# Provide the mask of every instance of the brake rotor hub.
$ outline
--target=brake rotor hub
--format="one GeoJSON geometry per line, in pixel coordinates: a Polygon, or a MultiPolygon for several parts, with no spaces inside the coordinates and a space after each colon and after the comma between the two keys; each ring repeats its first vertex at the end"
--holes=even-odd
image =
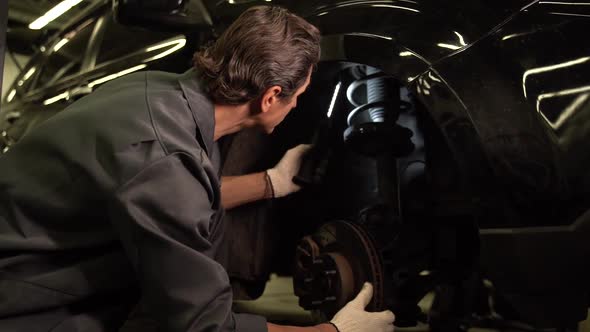
{"type": "Polygon", "coordinates": [[[345,221],[336,221],[322,225],[316,233],[301,240],[297,248],[296,259],[296,269],[294,279],[295,294],[299,297],[299,303],[305,310],[318,310],[328,316],[332,316],[358,293],[366,280],[374,285],[374,297],[367,307],[368,311],[380,311],[384,308],[383,271],[380,255],[376,249],[373,241],[361,226],[345,221]]]}

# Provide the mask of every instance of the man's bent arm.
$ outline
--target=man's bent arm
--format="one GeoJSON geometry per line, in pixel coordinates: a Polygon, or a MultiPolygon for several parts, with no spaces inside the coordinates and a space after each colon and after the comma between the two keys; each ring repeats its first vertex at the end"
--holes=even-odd
{"type": "Polygon", "coordinates": [[[220,216],[217,212],[219,194],[217,186],[211,185],[216,173],[214,169],[205,167],[201,159],[181,152],[176,152],[153,162],[119,187],[108,202],[108,214],[132,266],[136,269],[137,284],[141,289],[142,300],[146,313],[155,319],[160,329],[169,332],[196,332],[205,330],[247,332],[265,331],[267,327],[264,317],[232,313],[232,292],[227,273],[223,267],[212,258],[215,251],[214,241],[219,235],[220,216]]]}
{"type": "Polygon", "coordinates": [[[268,332],[337,332],[337,330],[332,324],[326,323],[308,327],[302,327],[288,326],[278,325],[270,323],[267,323],[268,332]]]}
{"type": "Polygon", "coordinates": [[[241,205],[264,199],[268,199],[273,197],[272,186],[265,172],[261,172],[238,176],[225,176],[221,178],[221,201],[224,208],[228,210],[241,205]]]}

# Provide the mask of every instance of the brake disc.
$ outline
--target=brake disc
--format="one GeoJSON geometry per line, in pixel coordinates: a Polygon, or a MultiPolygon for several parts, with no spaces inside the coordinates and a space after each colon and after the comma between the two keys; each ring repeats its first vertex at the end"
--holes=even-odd
{"type": "Polygon", "coordinates": [[[379,311],[384,310],[384,280],[382,260],[373,240],[361,226],[345,221],[334,221],[321,226],[316,233],[301,240],[296,250],[296,263],[294,279],[294,290],[299,299],[300,306],[307,310],[318,310],[330,318],[349,301],[353,299],[360,290],[365,281],[373,283],[374,295],[367,308],[368,311],[379,311]]]}

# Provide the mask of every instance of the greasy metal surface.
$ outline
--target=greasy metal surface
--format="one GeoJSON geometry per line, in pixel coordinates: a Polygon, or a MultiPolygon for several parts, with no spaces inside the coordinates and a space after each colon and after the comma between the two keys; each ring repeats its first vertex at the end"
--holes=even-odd
{"type": "Polygon", "coordinates": [[[587,236],[589,227],[588,211],[590,200],[590,156],[587,152],[590,139],[590,45],[579,38],[579,31],[589,30],[588,6],[578,3],[555,1],[550,2],[540,1],[465,50],[436,63],[416,80],[415,90],[442,131],[466,181],[460,184],[468,189],[481,232],[481,265],[487,275],[521,319],[533,322],[539,326],[555,326],[583,319],[587,302],[586,290],[589,273],[587,236]]]}
{"type": "Polygon", "coordinates": [[[316,233],[303,239],[297,248],[296,267],[294,278],[294,285],[295,293],[300,299],[300,305],[309,310],[316,309],[331,317],[334,314],[357,294],[366,280],[374,285],[374,298],[366,308],[370,311],[379,311],[384,309],[384,275],[380,255],[374,245],[372,240],[360,226],[344,221],[336,221],[322,225],[316,233]]]}
{"type": "Polygon", "coordinates": [[[484,227],[493,227],[570,224],[586,209],[589,201],[590,179],[587,170],[590,166],[590,156],[584,152],[589,139],[590,97],[590,46],[576,38],[578,32],[590,29],[590,20],[571,13],[574,6],[563,4],[562,9],[570,9],[570,14],[557,14],[554,3],[550,8],[542,3],[520,14],[489,36],[460,53],[433,65],[433,69],[422,75],[417,81],[416,91],[444,133],[458,161],[468,177],[472,179],[471,186],[488,195],[493,193],[500,202],[495,204],[496,216],[485,221],[484,227]],[[504,206],[498,210],[498,203],[504,206]]]}
{"type": "MultiPolygon", "coordinates": [[[[391,40],[408,47],[412,52],[433,61],[455,51],[447,45],[461,46],[473,42],[534,0],[502,1],[494,1],[484,0],[476,1],[460,0],[443,2],[434,0],[313,0],[306,1],[288,0],[274,0],[273,4],[284,6],[307,18],[318,26],[324,35],[354,34],[391,40]]],[[[269,4],[265,1],[240,1],[206,0],[205,3],[212,15],[222,22],[229,22],[245,9],[251,6],[269,4]]]]}

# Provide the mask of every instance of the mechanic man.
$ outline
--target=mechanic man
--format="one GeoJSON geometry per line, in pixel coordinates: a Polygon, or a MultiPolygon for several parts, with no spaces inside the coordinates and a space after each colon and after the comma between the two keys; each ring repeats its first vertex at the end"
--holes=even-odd
{"type": "Polygon", "coordinates": [[[392,312],[370,313],[363,310],[373,295],[369,284],[328,323],[310,327],[290,327],[269,324],[260,316],[232,313],[232,292],[226,272],[213,258],[223,231],[222,210],[256,200],[284,196],[299,189],[291,180],[298,170],[304,146],[292,148],[275,167],[265,172],[218,180],[220,161],[216,140],[245,128],[257,127],[269,133],[285,118],[309,84],[311,72],[319,59],[319,31],[303,19],[277,7],[260,6],[249,9],[236,20],[212,46],[195,54],[193,69],[181,75],[159,72],[135,73],[106,84],[41,125],[25,137],[0,159],[0,332],[117,331],[140,296],[142,305],[156,322],[160,331],[372,331],[394,331],[392,312]]]}

